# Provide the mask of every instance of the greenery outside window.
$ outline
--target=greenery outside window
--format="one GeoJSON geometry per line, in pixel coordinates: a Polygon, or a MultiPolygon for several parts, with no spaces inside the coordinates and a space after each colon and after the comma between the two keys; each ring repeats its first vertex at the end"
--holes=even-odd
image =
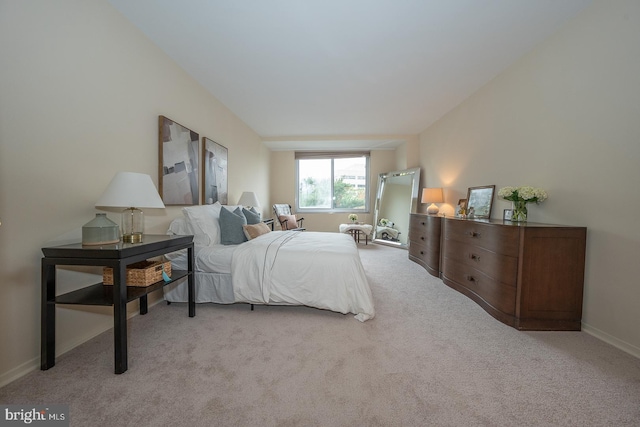
{"type": "Polygon", "coordinates": [[[318,212],[352,212],[363,213],[369,211],[369,152],[296,152],[296,174],[297,178],[296,207],[297,211],[318,212]]]}

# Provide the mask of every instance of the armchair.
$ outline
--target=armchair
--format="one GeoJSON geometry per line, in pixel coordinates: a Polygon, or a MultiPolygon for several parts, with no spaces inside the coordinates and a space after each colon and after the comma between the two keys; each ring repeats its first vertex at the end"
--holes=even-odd
{"type": "Polygon", "coordinates": [[[274,204],[273,209],[277,219],[280,224],[282,230],[293,230],[302,231],[306,230],[302,227],[303,218],[297,218],[297,216],[291,212],[291,206],[287,204],[274,204]]]}

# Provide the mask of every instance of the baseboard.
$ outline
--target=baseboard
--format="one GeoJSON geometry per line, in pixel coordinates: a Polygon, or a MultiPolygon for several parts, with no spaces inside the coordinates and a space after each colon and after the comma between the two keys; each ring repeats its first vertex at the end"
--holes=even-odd
{"type": "Polygon", "coordinates": [[[639,359],[640,359],[640,348],[633,345],[627,342],[621,340],[605,332],[591,326],[583,322],[582,325],[582,331],[599,339],[629,354],[639,359]]]}
{"type": "MultiPolygon", "coordinates": [[[[0,388],[1,388],[33,371],[40,369],[41,359],[39,355],[30,360],[0,375],[0,388]]],[[[56,348],[56,358],[57,358],[78,346],[113,328],[113,324],[102,328],[97,328],[76,339],[56,348]]],[[[139,314],[139,310],[137,305],[130,310],[128,310],[127,318],[129,319],[139,314]]],[[[150,308],[165,300],[162,298],[158,298],[154,300],[149,297],[148,307],[150,308]]]]}

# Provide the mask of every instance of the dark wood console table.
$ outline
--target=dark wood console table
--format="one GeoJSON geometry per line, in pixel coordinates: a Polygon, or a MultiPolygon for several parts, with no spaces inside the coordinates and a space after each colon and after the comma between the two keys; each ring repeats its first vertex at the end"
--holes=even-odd
{"type": "Polygon", "coordinates": [[[140,314],[146,314],[148,310],[147,295],[155,290],[162,289],[165,285],[187,278],[188,282],[188,307],[189,317],[195,317],[195,293],[193,272],[194,260],[193,236],[144,235],[142,243],[123,243],[101,246],[84,246],[80,243],[60,246],[43,248],[42,268],[41,325],[41,370],[47,370],[55,365],[55,346],[56,304],[70,304],[114,306],[114,352],[115,374],[121,374],[127,370],[127,315],[126,304],[136,299],[140,300],[140,314]],[[188,271],[172,271],[171,282],[161,281],[146,287],[138,287],[126,286],[125,282],[127,265],[180,250],[188,249],[188,271]],[[93,266],[113,267],[114,276],[113,285],[104,285],[102,282],[61,295],[56,295],[56,269],[57,265],[93,266]]]}

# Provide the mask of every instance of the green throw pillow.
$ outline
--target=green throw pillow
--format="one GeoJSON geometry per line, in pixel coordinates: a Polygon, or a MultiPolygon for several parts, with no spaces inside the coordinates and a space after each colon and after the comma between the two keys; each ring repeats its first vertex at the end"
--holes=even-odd
{"type": "Polygon", "coordinates": [[[247,225],[247,220],[240,207],[236,208],[236,210],[232,212],[223,207],[220,212],[219,224],[220,224],[221,243],[224,245],[231,245],[240,244],[247,241],[243,228],[243,225],[247,225]]]}
{"type": "Polygon", "coordinates": [[[260,214],[256,211],[254,207],[253,207],[249,210],[245,208],[242,208],[242,212],[244,215],[246,219],[247,223],[247,225],[252,225],[257,224],[261,222],[260,214]]]}

